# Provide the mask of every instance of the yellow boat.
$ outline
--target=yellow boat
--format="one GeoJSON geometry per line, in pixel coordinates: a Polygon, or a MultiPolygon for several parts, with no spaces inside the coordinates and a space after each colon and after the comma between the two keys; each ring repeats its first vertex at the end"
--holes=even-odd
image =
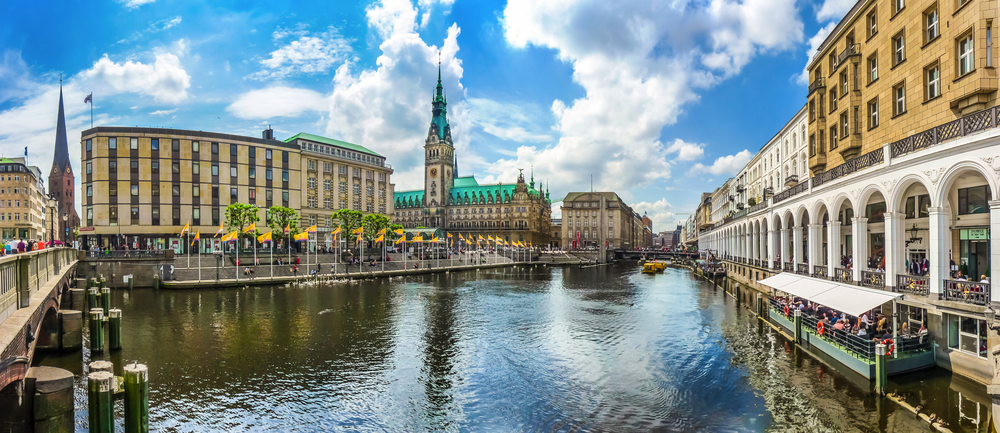
{"type": "Polygon", "coordinates": [[[663,273],[665,269],[666,265],[664,262],[659,262],[652,261],[644,263],[642,271],[644,273],[651,273],[649,274],[658,273],[663,273]]]}

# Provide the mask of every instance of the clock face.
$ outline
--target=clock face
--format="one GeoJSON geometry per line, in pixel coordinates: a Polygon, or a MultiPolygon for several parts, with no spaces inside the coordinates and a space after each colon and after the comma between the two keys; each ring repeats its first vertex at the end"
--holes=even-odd
{"type": "Polygon", "coordinates": [[[437,176],[437,168],[431,168],[430,171],[430,175],[433,179],[434,178],[437,176]]]}
{"type": "Polygon", "coordinates": [[[68,165],[66,168],[66,174],[70,174],[71,173],[71,169],[68,165]]]}

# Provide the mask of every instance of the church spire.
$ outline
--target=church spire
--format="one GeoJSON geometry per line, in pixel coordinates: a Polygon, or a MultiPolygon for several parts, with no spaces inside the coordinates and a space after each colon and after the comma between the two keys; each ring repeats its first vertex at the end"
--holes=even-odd
{"type": "Polygon", "coordinates": [[[68,145],[65,121],[62,86],[62,81],[60,78],[60,91],[58,107],[57,124],[54,153],[53,168],[59,170],[59,173],[64,173],[70,165],[70,160],[68,152],[68,145]]]}
{"type": "Polygon", "coordinates": [[[441,62],[440,58],[441,54],[439,51],[438,80],[432,100],[432,119],[428,135],[428,139],[435,135],[437,140],[444,141],[451,143],[450,128],[447,118],[447,104],[441,77],[441,62]]]}

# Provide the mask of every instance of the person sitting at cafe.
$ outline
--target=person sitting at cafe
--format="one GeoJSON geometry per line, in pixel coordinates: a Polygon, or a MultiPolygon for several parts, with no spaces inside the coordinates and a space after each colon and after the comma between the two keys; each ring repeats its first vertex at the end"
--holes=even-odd
{"type": "Polygon", "coordinates": [[[904,337],[909,337],[909,329],[908,324],[907,322],[903,322],[899,330],[899,334],[904,337]]]}

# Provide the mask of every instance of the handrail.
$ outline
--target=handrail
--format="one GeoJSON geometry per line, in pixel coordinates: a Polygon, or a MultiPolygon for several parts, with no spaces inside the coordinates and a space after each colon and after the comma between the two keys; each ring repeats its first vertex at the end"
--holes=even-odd
{"type": "Polygon", "coordinates": [[[824,279],[828,279],[828,269],[826,265],[816,265],[813,269],[812,277],[824,279]]]}
{"type": "Polygon", "coordinates": [[[880,272],[875,272],[863,270],[861,272],[861,279],[860,284],[861,286],[883,290],[885,289],[885,274],[880,272]]]}
{"type": "Polygon", "coordinates": [[[896,285],[893,290],[896,292],[907,293],[926,296],[929,292],[929,278],[921,276],[901,275],[896,275],[896,285]]]}
{"type": "Polygon", "coordinates": [[[940,297],[945,300],[953,301],[977,305],[987,305],[990,301],[990,284],[970,281],[946,280],[944,282],[944,290],[940,297]]]}
{"type": "Polygon", "coordinates": [[[992,107],[987,109],[972,113],[941,125],[936,126],[912,135],[890,144],[890,152],[892,159],[956,138],[979,132],[988,129],[998,127],[998,107],[992,107]]]}
{"type": "Polygon", "coordinates": [[[818,187],[823,184],[866,168],[882,163],[884,160],[883,148],[879,148],[871,152],[861,155],[846,162],[840,165],[811,178],[812,183],[814,187],[818,187]]]}
{"type": "Polygon", "coordinates": [[[776,204],[787,199],[799,194],[809,189],[810,182],[805,181],[799,183],[795,186],[779,193],[772,197],[772,202],[776,204]]]}
{"type": "Polygon", "coordinates": [[[109,250],[105,251],[87,251],[85,257],[88,259],[102,260],[121,259],[160,259],[164,258],[166,254],[166,250],[109,250]]]}

